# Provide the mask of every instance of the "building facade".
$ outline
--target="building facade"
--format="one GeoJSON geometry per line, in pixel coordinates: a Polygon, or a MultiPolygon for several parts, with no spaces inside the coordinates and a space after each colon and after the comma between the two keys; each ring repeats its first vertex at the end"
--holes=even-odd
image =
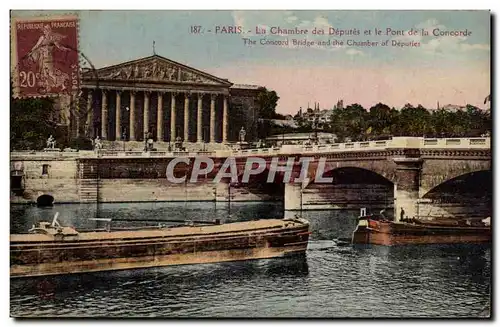
{"type": "Polygon", "coordinates": [[[77,114],[71,119],[73,137],[87,136],[93,138],[97,136],[104,140],[113,141],[143,141],[147,136],[158,142],[173,142],[179,138],[185,142],[202,143],[228,143],[237,140],[238,129],[245,127],[249,139],[254,138],[253,130],[258,112],[257,96],[264,88],[259,86],[234,84],[227,80],[187,66],[157,55],[98,69],[88,69],[82,75],[82,90],[79,97],[77,114]]]}

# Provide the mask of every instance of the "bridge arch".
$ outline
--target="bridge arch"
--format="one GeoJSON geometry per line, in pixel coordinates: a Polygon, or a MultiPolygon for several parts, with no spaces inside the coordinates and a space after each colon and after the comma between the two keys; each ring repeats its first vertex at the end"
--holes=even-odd
{"type": "MultiPolygon", "coordinates": [[[[392,208],[394,204],[394,183],[390,180],[378,173],[371,170],[358,167],[347,167],[345,166],[327,171],[321,176],[332,179],[332,183],[316,183],[313,179],[303,188],[303,202],[306,207],[332,209],[357,209],[365,207],[372,211],[383,208],[392,208]]],[[[390,212],[386,213],[390,216],[390,212]]]]}
{"type": "Polygon", "coordinates": [[[438,185],[437,185],[423,195],[422,198],[427,199],[431,199],[444,196],[453,197],[463,194],[473,194],[487,197],[491,197],[493,183],[491,170],[481,170],[479,171],[475,171],[462,174],[453,178],[449,179],[438,185]]]}
{"type": "MultiPolygon", "coordinates": [[[[383,175],[379,173],[369,169],[362,168],[355,166],[343,166],[338,168],[334,168],[324,172],[322,175],[323,178],[333,178],[332,184],[378,184],[393,187],[394,182],[383,175]]],[[[316,184],[312,178],[304,188],[306,188],[312,184],[316,184]]]]}
{"type": "Polygon", "coordinates": [[[230,192],[232,194],[231,198],[236,201],[239,199],[245,199],[283,201],[285,186],[283,182],[283,173],[277,172],[274,181],[271,183],[267,183],[269,173],[269,169],[267,166],[261,173],[254,175],[250,175],[247,183],[243,183],[244,169],[238,170],[238,183],[231,183],[229,178],[222,179],[223,182],[228,182],[231,189],[230,192]]]}
{"type": "Polygon", "coordinates": [[[324,170],[324,174],[327,174],[331,171],[344,168],[357,168],[368,171],[378,175],[391,182],[394,183],[396,182],[396,164],[393,160],[374,158],[370,160],[364,158],[360,160],[357,160],[327,161],[324,170]]]}
{"type": "Polygon", "coordinates": [[[435,216],[467,216],[468,218],[477,216],[482,217],[491,216],[492,212],[492,207],[491,207],[493,183],[491,170],[482,170],[465,173],[447,180],[428,191],[422,197],[422,202],[420,212],[422,215],[435,216]]]}
{"type": "Polygon", "coordinates": [[[52,195],[48,194],[43,194],[39,196],[38,197],[36,201],[37,202],[37,206],[42,207],[54,206],[53,205],[54,201],[54,197],[52,195]]]}
{"type": "Polygon", "coordinates": [[[458,177],[471,173],[491,170],[491,161],[487,160],[427,160],[423,165],[421,174],[420,197],[422,197],[438,186],[448,181],[450,181],[458,177]]]}

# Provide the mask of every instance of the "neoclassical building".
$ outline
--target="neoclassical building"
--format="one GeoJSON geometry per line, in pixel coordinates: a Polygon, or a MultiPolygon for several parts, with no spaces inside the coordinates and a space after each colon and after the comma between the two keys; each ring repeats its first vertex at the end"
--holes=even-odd
{"type": "Polygon", "coordinates": [[[225,143],[237,141],[239,131],[243,126],[247,132],[247,140],[255,139],[258,108],[257,96],[264,88],[259,86],[234,84],[227,80],[179,63],[155,54],[155,55],[94,70],[85,71],[82,77],[80,109],[80,119],[73,120],[74,136],[86,135],[93,138],[98,135],[104,140],[113,141],[143,141],[147,132],[151,133],[156,142],[172,142],[178,137],[187,142],[225,143]]]}

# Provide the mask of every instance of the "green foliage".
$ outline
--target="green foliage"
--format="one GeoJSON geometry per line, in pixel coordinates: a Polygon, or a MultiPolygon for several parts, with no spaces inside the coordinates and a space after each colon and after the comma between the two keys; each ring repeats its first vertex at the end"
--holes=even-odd
{"type": "Polygon", "coordinates": [[[91,139],[84,137],[80,137],[72,140],[69,145],[72,149],[85,150],[93,150],[93,143],[91,139]]]}
{"type": "Polygon", "coordinates": [[[344,126],[333,128],[332,132],[340,131],[339,136],[344,137],[348,136],[354,140],[385,138],[391,136],[440,137],[477,137],[491,132],[492,125],[490,111],[485,111],[471,105],[467,105],[465,110],[459,110],[455,112],[444,110],[428,110],[420,105],[416,107],[408,103],[400,110],[392,109],[382,103],[378,103],[365,113],[358,105],[353,105],[346,108],[347,113],[343,113],[339,110],[334,110],[332,117],[334,126],[344,126]]]}
{"type": "Polygon", "coordinates": [[[274,119],[285,119],[285,116],[276,113],[276,108],[279,98],[279,97],[275,91],[271,91],[265,88],[258,95],[257,101],[259,108],[258,114],[257,129],[257,138],[263,139],[271,135],[276,134],[283,133],[283,131],[290,128],[275,125],[271,120],[274,119]]]}
{"type": "Polygon", "coordinates": [[[368,114],[368,118],[370,123],[371,131],[370,135],[386,135],[386,136],[390,134],[397,129],[398,117],[398,111],[393,108],[392,109],[386,105],[381,103],[379,103],[370,108],[368,114]]]}
{"type": "Polygon", "coordinates": [[[344,141],[347,137],[354,141],[364,140],[366,137],[367,131],[370,126],[369,123],[369,115],[365,109],[359,104],[351,104],[344,109],[336,108],[334,109],[332,115],[332,122],[328,131],[337,135],[339,141],[344,141]]]}
{"type": "Polygon", "coordinates": [[[58,143],[55,146],[59,146],[61,140],[57,126],[51,119],[54,104],[53,100],[48,98],[34,99],[15,99],[11,98],[11,118],[10,137],[11,149],[41,149],[45,147],[47,138],[52,134],[58,143]]]}
{"type": "MultiPolygon", "coordinates": [[[[324,126],[323,131],[337,134],[337,142],[343,142],[347,139],[355,141],[384,139],[393,136],[438,137],[479,137],[485,134],[490,134],[492,129],[492,123],[490,111],[485,111],[471,105],[467,105],[465,110],[459,110],[455,112],[444,110],[428,110],[421,105],[415,107],[408,103],[399,110],[390,107],[382,103],[378,103],[367,110],[358,104],[352,104],[343,109],[336,108],[332,110],[331,122],[328,126],[324,126]]],[[[301,117],[296,117],[296,121],[300,127],[300,132],[313,130],[310,123],[301,117]]]]}
{"type": "Polygon", "coordinates": [[[398,123],[393,132],[396,136],[423,136],[427,134],[432,134],[431,115],[429,111],[420,105],[414,107],[410,104],[406,104],[399,112],[398,123]]]}
{"type": "Polygon", "coordinates": [[[278,114],[276,114],[276,108],[279,98],[279,97],[275,91],[270,91],[264,88],[259,94],[257,100],[259,107],[259,118],[268,119],[280,119],[278,114]]]}

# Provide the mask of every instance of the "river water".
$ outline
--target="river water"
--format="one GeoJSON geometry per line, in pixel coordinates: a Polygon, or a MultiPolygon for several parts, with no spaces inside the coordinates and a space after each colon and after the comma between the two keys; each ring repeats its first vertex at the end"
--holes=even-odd
{"type": "MultiPolygon", "coordinates": [[[[350,237],[356,223],[357,211],[307,211],[302,216],[310,221],[312,233],[306,258],[262,260],[231,263],[177,266],[87,274],[18,279],[11,280],[11,299],[10,308],[12,316],[52,317],[56,316],[77,317],[335,317],[485,317],[490,305],[491,271],[491,248],[472,246],[447,247],[439,246],[372,247],[359,248],[337,245],[336,238],[350,237]]],[[[232,203],[230,211],[227,204],[189,202],[185,203],[144,203],[100,204],[98,211],[95,204],[59,204],[51,208],[37,208],[33,206],[11,206],[11,232],[26,232],[36,220],[50,220],[58,211],[61,224],[84,228],[102,227],[103,223],[87,219],[95,216],[110,218],[174,219],[211,220],[216,216],[227,221],[249,220],[258,217],[265,218],[282,217],[284,213],[281,203],[232,203]]],[[[121,225],[139,225],[135,223],[120,222],[121,225]]]]}

